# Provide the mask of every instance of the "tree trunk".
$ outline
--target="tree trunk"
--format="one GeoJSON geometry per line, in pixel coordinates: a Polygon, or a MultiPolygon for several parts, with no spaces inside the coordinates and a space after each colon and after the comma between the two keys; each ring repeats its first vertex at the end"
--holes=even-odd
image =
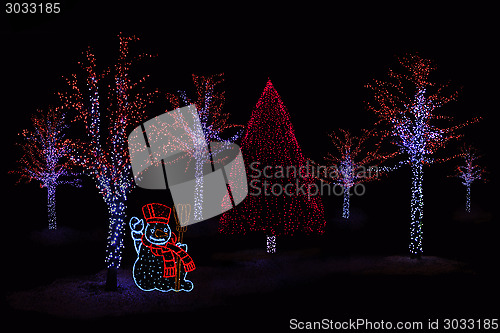
{"type": "Polygon", "coordinates": [[[275,253],[276,251],[276,236],[274,235],[268,235],[267,238],[267,245],[266,249],[267,253],[275,253]]]}
{"type": "Polygon", "coordinates": [[[117,268],[115,267],[110,267],[107,269],[107,273],[105,289],[107,291],[117,291],[117,268]]]}
{"type": "Polygon", "coordinates": [[[124,231],[125,209],[126,207],[124,198],[115,197],[108,203],[109,225],[109,230],[107,242],[107,248],[106,261],[108,269],[106,283],[106,290],[113,291],[117,289],[117,270],[119,267],[121,262],[122,252],[124,244],[124,231]]]}
{"type": "Polygon", "coordinates": [[[470,196],[471,190],[471,186],[470,184],[466,186],[467,191],[466,196],[466,212],[470,213],[471,209],[471,201],[470,196]]]}
{"type": "Polygon", "coordinates": [[[199,152],[200,151],[195,151],[195,179],[194,202],[194,221],[199,221],[203,220],[203,187],[204,183],[203,172],[203,166],[204,162],[203,157],[204,156],[203,151],[199,152]]]}
{"type": "Polygon", "coordinates": [[[346,219],[349,219],[350,215],[350,197],[349,193],[350,191],[350,187],[344,187],[343,190],[343,212],[342,217],[346,219]]]}
{"type": "MultiPolygon", "coordinates": [[[[195,173],[194,213],[194,221],[203,221],[203,189],[204,179],[203,168],[207,154],[207,149],[209,145],[205,137],[205,134],[202,127],[200,122],[195,121],[193,125],[192,132],[193,137],[192,138],[194,145],[195,173]]],[[[199,117],[199,110],[198,115],[199,117]]]]}
{"type": "Polygon", "coordinates": [[[56,216],[56,203],[55,198],[56,186],[54,185],[48,185],[47,187],[48,203],[48,229],[53,230],[57,229],[56,216]]]}
{"type": "Polygon", "coordinates": [[[423,164],[420,162],[414,162],[411,167],[412,171],[411,201],[411,216],[410,239],[409,249],[411,258],[420,258],[423,252],[422,247],[423,229],[422,231],[423,207],[424,204],[423,199],[423,164]]]}

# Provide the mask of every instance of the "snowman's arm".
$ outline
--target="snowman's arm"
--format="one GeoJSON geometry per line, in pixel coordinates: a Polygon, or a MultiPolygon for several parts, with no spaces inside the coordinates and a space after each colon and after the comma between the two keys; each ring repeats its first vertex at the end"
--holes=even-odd
{"type": "Polygon", "coordinates": [[[143,220],[136,217],[132,217],[129,224],[131,229],[131,235],[133,239],[136,252],[139,253],[140,247],[142,243],[141,239],[143,234],[144,225],[144,221],[143,220]]]}

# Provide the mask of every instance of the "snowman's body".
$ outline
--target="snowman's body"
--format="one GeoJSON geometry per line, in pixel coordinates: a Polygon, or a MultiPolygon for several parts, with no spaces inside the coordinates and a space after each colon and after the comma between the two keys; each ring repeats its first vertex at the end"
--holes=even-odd
{"type": "MultiPolygon", "coordinates": [[[[176,236],[172,233],[168,223],[168,217],[161,219],[153,215],[155,206],[160,204],[150,204],[143,207],[143,211],[147,222],[145,226],[142,219],[134,217],[130,220],[130,225],[136,251],[138,255],[133,267],[133,277],[136,284],[139,288],[145,291],[159,290],[164,292],[171,291],[191,291],[193,288],[193,283],[186,279],[187,272],[194,270],[195,266],[191,258],[187,253],[187,244],[176,243],[176,236]],[[175,289],[176,276],[180,277],[179,289],[175,289]],[[176,273],[180,266],[180,274],[176,273]]],[[[161,205],[163,209],[169,207],[161,205]]]]}

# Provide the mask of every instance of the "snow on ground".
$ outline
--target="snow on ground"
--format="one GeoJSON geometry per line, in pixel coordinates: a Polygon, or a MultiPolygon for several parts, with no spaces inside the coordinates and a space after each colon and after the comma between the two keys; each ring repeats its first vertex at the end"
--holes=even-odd
{"type": "Polygon", "coordinates": [[[68,227],[64,226],[60,226],[54,230],[49,230],[47,227],[42,230],[36,230],[31,232],[28,237],[30,241],[37,245],[57,247],[82,242],[97,241],[102,237],[102,233],[107,231],[97,230],[85,232],[68,227]]]}
{"type": "Polygon", "coordinates": [[[336,258],[324,258],[318,255],[319,250],[311,249],[306,251],[288,252],[268,256],[264,251],[250,250],[233,253],[214,253],[213,260],[216,266],[200,266],[187,276],[195,285],[193,292],[144,292],[134,285],[131,269],[120,269],[118,275],[119,287],[117,292],[104,292],[105,270],[90,276],[84,276],[56,280],[49,285],[30,290],[15,292],[8,295],[7,300],[11,307],[18,310],[39,312],[57,316],[86,319],[107,316],[118,316],[162,311],[166,312],[191,311],[202,308],[223,305],[232,298],[242,295],[271,292],[299,284],[313,282],[317,279],[340,274],[373,275],[437,275],[455,273],[467,273],[463,263],[432,256],[424,257],[420,260],[412,260],[404,256],[372,257],[363,256],[336,258]]]}

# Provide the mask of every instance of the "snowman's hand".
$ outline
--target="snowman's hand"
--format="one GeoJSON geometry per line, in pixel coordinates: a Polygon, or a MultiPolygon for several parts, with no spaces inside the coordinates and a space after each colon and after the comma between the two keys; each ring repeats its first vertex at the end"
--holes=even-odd
{"type": "Polygon", "coordinates": [[[132,217],[129,224],[130,224],[130,227],[133,233],[141,232],[141,234],[144,227],[144,222],[143,220],[136,217],[132,217]]]}
{"type": "Polygon", "coordinates": [[[142,243],[141,237],[142,239],[142,232],[144,228],[144,221],[141,219],[136,218],[138,217],[132,217],[129,224],[131,229],[131,235],[134,241],[134,245],[135,249],[138,254],[139,252],[140,247],[142,243]]]}

